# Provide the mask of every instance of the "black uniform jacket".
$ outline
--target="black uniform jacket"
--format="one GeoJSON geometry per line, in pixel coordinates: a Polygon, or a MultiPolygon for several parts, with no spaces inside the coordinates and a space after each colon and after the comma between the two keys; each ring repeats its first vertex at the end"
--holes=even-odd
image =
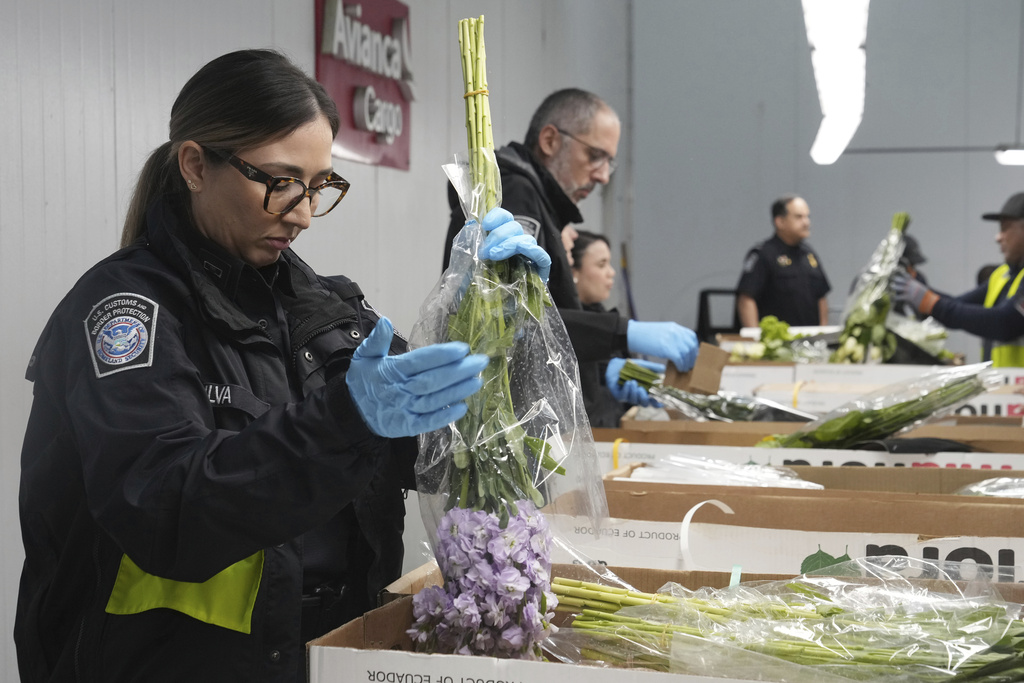
{"type": "Polygon", "coordinates": [[[750,249],[744,262],[743,271],[737,286],[739,293],[748,295],[756,301],[759,317],[774,315],[780,320],[795,326],[816,326],[821,324],[819,300],[830,292],[830,285],[816,253],[804,242],[792,246],[788,245],[776,235],[750,249]]]}
{"type": "MultiPolygon", "coordinates": [[[[615,312],[595,312],[582,309],[561,237],[562,228],[568,224],[583,222],[579,210],[546,168],[535,160],[531,152],[522,144],[513,142],[497,151],[496,156],[501,174],[502,192],[502,207],[511,212],[527,233],[533,235],[541,247],[551,256],[552,264],[548,285],[553,301],[561,316],[579,362],[582,394],[593,426],[610,427],[619,426],[597,418],[603,411],[597,410],[597,402],[603,402],[606,390],[602,385],[598,362],[607,360],[617,352],[624,353],[627,347],[627,320],[615,312]]],[[[444,253],[444,268],[448,267],[453,240],[465,223],[466,219],[454,189],[450,183],[448,187],[451,217],[444,253]]]]}
{"type": "MultiPolygon", "coordinates": [[[[329,575],[331,561],[341,562],[336,579],[352,582],[366,608],[378,589],[401,574],[404,487],[413,486],[414,439],[387,440],[368,431],[349,395],[343,376],[352,352],[379,319],[350,280],[319,277],[290,250],[276,264],[259,272],[231,257],[183,223],[173,200],[156,201],[148,213],[148,236],[89,269],[55,310],[32,356],[28,376],[34,383],[34,400],[23,448],[20,511],[26,556],[18,601],[15,635],[22,681],[305,681],[305,662],[300,623],[304,568],[329,575]],[[110,614],[105,610],[124,555],[149,574],[182,582],[201,582],[262,550],[262,571],[247,633],[214,625],[171,609],[151,609],[135,614],[110,614]],[[304,555],[304,539],[315,539],[316,560],[304,555]],[[358,558],[346,555],[355,546],[363,548],[358,558]]],[[[391,351],[405,350],[397,335],[391,351]]]]}

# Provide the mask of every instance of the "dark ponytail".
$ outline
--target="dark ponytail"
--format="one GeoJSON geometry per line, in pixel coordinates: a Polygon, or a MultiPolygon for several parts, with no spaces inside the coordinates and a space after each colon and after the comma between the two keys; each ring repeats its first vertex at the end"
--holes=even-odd
{"type": "Polygon", "coordinates": [[[138,177],[129,205],[122,233],[120,247],[130,246],[144,231],[146,210],[150,203],[158,196],[178,190],[185,190],[185,183],[177,168],[177,146],[168,141],[162,144],[151,153],[138,177]]]}

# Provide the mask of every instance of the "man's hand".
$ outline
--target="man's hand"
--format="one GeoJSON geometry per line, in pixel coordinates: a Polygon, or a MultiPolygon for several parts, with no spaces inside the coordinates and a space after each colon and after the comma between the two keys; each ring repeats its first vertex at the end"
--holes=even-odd
{"type": "Polygon", "coordinates": [[[917,280],[902,273],[896,273],[891,278],[890,285],[895,301],[911,303],[915,309],[922,314],[929,315],[940,297],[917,280]]]}
{"type": "MultiPolygon", "coordinates": [[[[605,383],[615,400],[633,405],[660,407],[660,403],[650,397],[647,391],[635,380],[631,380],[619,385],[619,375],[626,361],[624,358],[612,358],[608,364],[605,376],[605,383]]],[[[636,359],[631,359],[633,362],[660,373],[664,373],[666,369],[664,364],[636,359]]]]}
{"type": "Polygon", "coordinates": [[[694,365],[699,345],[698,339],[693,331],[674,322],[644,322],[629,320],[627,330],[627,345],[630,352],[662,358],[672,361],[681,372],[689,371],[694,365]]]}

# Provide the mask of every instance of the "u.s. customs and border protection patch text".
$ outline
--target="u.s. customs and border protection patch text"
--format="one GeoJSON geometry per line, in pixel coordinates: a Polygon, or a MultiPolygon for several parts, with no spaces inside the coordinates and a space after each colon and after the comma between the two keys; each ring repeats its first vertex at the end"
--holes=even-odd
{"type": "Polygon", "coordinates": [[[84,321],[85,330],[97,378],[129,369],[152,366],[156,322],[159,305],[149,298],[133,293],[117,293],[109,296],[97,303],[84,321]]]}

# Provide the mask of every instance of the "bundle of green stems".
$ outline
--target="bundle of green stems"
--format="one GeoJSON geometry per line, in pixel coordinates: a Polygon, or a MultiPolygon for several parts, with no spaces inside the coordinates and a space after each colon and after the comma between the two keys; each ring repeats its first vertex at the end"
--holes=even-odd
{"type": "MultiPolygon", "coordinates": [[[[539,325],[551,301],[544,282],[521,256],[502,261],[481,260],[473,270],[455,313],[449,319],[448,335],[450,340],[467,342],[472,353],[486,354],[491,360],[483,374],[484,388],[467,400],[469,412],[456,423],[446,508],[459,507],[497,513],[504,521],[518,500],[529,500],[539,507],[546,501],[536,483],[541,479],[541,470],[565,473],[550,455],[550,445],[538,436],[528,434],[516,412],[509,367],[526,325],[539,325]]],[[[464,83],[469,164],[473,200],[469,216],[479,223],[489,210],[498,205],[500,197],[500,175],[495,161],[487,82],[483,16],[458,21],[464,83]]]]}
{"type": "Polygon", "coordinates": [[[906,427],[911,426],[933,415],[987,391],[985,380],[976,373],[963,377],[955,377],[938,387],[915,397],[883,407],[850,410],[832,418],[810,424],[805,428],[789,434],[772,436],[756,445],[770,447],[797,448],[827,448],[844,449],[859,443],[887,438],[906,427]]]}
{"type": "MultiPolygon", "coordinates": [[[[678,671],[672,659],[685,658],[685,644],[695,639],[766,655],[854,680],[947,681],[1024,681],[1024,626],[1014,606],[994,600],[956,599],[952,596],[936,596],[934,608],[916,609],[910,603],[921,603],[920,596],[909,596],[904,608],[899,589],[880,597],[878,604],[849,607],[827,595],[818,584],[799,577],[788,582],[778,582],[729,595],[721,591],[702,591],[701,596],[638,592],[598,584],[556,577],[551,585],[559,600],[558,610],[576,615],[560,637],[573,637],[583,657],[611,665],[678,671]]],[[[712,674],[742,677],[743,671],[730,672],[726,663],[712,674]]]]}

